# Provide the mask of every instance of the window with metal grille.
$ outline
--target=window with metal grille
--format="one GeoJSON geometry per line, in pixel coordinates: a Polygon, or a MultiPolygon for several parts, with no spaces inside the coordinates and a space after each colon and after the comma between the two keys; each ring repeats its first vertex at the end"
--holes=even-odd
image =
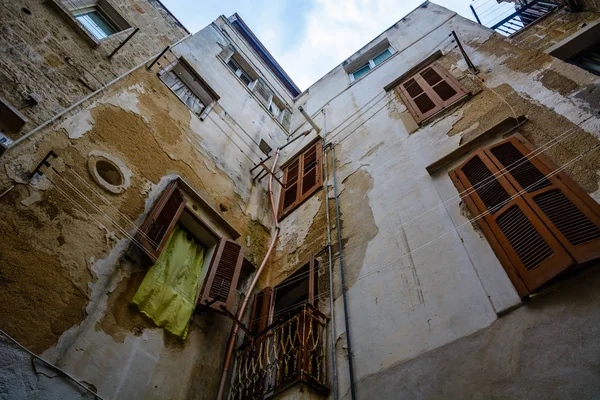
{"type": "Polygon", "coordinates": [[[205,265],[207,269],[197,304],[202,307],[209,307],[222,313],[222,305],[231,311],[235,298],[235,293],[243,264],[245,248],[234,241],[219,236],[208,224],[201,220],[192,207],[188,206],[188,195],[182,180],[177,179],[169,183],[156,202],[138,231],[137,240],[142,246],[142,250],[147,262],[152,263],[157,259],[176,225],[183,229],[203,246],[213,258],[207,260],[205,265]]]}
{"type": "Polygon", "coordinates": [[[431,64],[399,85],[396,90],[406,106],[415,119],[417,123],[420,123],[469,94],[469,91],[464,87],[450,74],[437,64],[431,64]]]}
{"type": "Polygon", "coordinates": [[[284,171],[283,182],[285,186],[282,190],[281,195],[279,209],[279,219],[284,218],[303,202],[311,196],[322,184],[322,144],[321,140],[317,140],[308,145],[295,156],[287,162],[283,164],[282,169],[284,171]]]}
{"type": "Polygon", "coordinates": [[[563,171],[550,175],[556,168],[544,156],[532,156],[533,147],[519,135],[479,150],[449,174],[465,202],[471,211],[520,295],[528,295],[571,266],[600,258],[600,205],[568,177],[563,171]]]}
{"type": "Polygon", "coordinates": [[[202,78],[198,75],[190,64],[181,57],[175,65],[167,71],[162,73],[160,78],[179,99],[193,112],[202,120],[204,120],[217,102],[219,97],[202,78]]]}

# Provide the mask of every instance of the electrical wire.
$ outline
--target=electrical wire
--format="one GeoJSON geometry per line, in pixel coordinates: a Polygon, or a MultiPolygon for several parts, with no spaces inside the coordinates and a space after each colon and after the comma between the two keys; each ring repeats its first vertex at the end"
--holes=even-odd
{"type": "Polygon", "coordinates": [[[62,369],[46,360],[38,355],[34,353],[21,344],[15,339],[2,330],[0,328],[0,333],[11,341],[20,348],[31,356],[47,365],[53,369],[59,372],[68,378],[82,388],[91,394],[96,398],[101,400],[105,400],[105,399],[93,391],[71,375],[66,372],[62,369]]]}
{"type": "MultiPolygon", "coordinates": [[[[504,201],[462,224],[451,230],[440,235],[426,243],[404,254],[390,263],[385,264],[377,269],[360,276],[355,279],[354,283],[364,279],[373,274],[378,273],[388,268],[396,265],[402,259],[429,246],[443,238],[448,236],[454,232],[456,232],[463,227],[471,224],[500,209],[512,201],[526,193],[529,189],[534,188],[544,181],[560,172],[581,158],[586,154],[600,147],[600,143],[594,146],[581,152],[575,157],[555,170],[544,176],[537,181],[519,191],[504,201]]],[[[349,289],[349,285],[346,285],[346,289],[349,289]]],[[[324,295],[328,295],[326,292],[324,295]]]]}

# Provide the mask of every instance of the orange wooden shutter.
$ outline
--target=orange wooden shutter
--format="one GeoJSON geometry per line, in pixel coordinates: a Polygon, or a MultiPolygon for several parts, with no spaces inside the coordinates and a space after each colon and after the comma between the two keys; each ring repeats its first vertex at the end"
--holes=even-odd
{"type": "Polygon", "coordinates": [[[305,149],[290,162],[284,169],[284,183],[286,187],[282,189],[279,206],[279,218],[282,218],[288,214],[300,204],[311,196],[322,184],[322,142],[319,140],[305,149]]]}
{"type": "MultiPolygon", "coordinates": [[[[591,202],[582,200],[581,193],[573,192],[561,179],[562,171],[552,176],[548,176],[553,170],[538,158],[530,155],[530,150],[514,136],[487,149],[486,153],[497,166],[507,172],[506,177],[516,189],[523,192],[522,196],[528,204],[578,263],[582,263],[600,257],[600,206],[590,198],[591,202]]],[[[586,193],[582,193],[585,197],[589,197],[586,193]]]]}
{"type": "Polygon", "coordinates": [[[254,296],[253,306],[250,320],[249,329],[251,333],[255,335],[261,332],[267,327],[269,319],[269,314],[271,307],[271,302],[273,294],[273,287],[267,287],[254,296]]]}
{"type": "Polygon", "coordinates": [[[490,228],[486,236],[492,234],[504,253],[497,256],[504,265],[507,256],[512,265],[505,265],[507,272],[514,267],[529,291],[533,291],[574,263],[573,259],[524,199],[501,173],[499,169],[483,150],[479,150],[455,170],[458,178],[467,191],[472,200],[471,211],[476,217],[484,214],[483,218],[490,228]]]}
{"type": "Polygon", "coordinates": [[[138,240],[146,250],[156,258],[160,253],[168,237],[185,207],[186,201],[177,185],[176,180],[168,184],[156,203],[141,226],[138,233],[138,240]]]}
{"type": "Polygon", "coordinates": [[[280,204],[280,215],[284,215],[298,204],[299,198],[298,194],[300,186],[299,179],[300,171],[300,156],[297,159],[291,162],[289,166],[285,169],[284,180],[286,187],[282,189],[280,204]]]}
{"type": "Polygon", "coordinates": [[[212,308],[222,312],[221,306],[225,306],[227,309],[231,310],[234,300],[245,251],[244,247],[233,241],[222,238],[218,245],[213,258],[202,289],[199,304],[204,305],[209,303],[212,308]]]}
{"type": "Polygon", "coordinates": [[[397,90],[409,110],[415,119],[417,123],[421,122],[469,93],[454,77],[442,68],[435,64],[432,64],[419,72],[400,85],[397,90]]]}
{"type": "Polygon", "coordinates": [[[299,203],[308,198],[308,197],[322,185],[322,175],[321,171],[322,165],[322,145],[321,141],[318,141],[304,152],[301,157],[301,171],[302,175],[299,199],[299,203]]]}

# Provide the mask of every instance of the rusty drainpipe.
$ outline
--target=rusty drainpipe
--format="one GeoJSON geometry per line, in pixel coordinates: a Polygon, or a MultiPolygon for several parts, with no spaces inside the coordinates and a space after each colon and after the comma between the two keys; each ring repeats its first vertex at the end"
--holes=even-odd
{"type": "MultiPolygon", "coordinates": [[[[278,223],[272,188],[272,184],[276,166],[280,154],[280,149],[277,148],[268,184],[268,191],[275,228],[270,245],[265,256],[254,277],[238,312],[237,319],[241,321],[250,298],[250,295],[255,287],[260,276],[273,249],[279,233],[280,228],[278,223]]],[[[232,330],[229,340],[225,361],[220,382],[217,400],[222,400],[224,390],[230,365],[234,347],[238,336],[239,326],[240,325],[234,324],[232,330]]]]}

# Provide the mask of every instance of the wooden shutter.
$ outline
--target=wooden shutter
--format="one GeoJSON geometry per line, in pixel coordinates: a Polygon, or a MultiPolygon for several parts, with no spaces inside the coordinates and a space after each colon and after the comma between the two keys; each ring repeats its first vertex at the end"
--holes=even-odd
{"type": "Polygon", "coordinates": [[[418,124],[469,93],[452,75],[436,64],[432,64],[402,83],[397,90],[403,101],[415,119],[418,124]]]}
{"type": "Polygon", "coordinates": [[[252,334],[256,335],[262,331],[267,327],[269,320],[269,315],[271,307],[271,303],[273,296],[273,287],[268,287],[254,295],[253,305],[250,320],[249,329],[252,334]]]}
{"type": "Polygon", "coordinates": [[[538,158],[529,155],[531,151],[515,136],[492,146],[485,150],[490,159],[501,169],[507,172],[505,176],[518,191],[523,191],[522,197],[576,261],[582,263],[600,257],[600,206],[583,191],[574,192],[561,180],[567,175],[562,171],[552,176],[548,176],[554,169],[538,158]],[[587,199],[583,200],[582,195],[587,199]]]}
{"type": "Polygon", "coordinates": [[[199,304],[204,305],[210,304],[210,306],[218,311],[222,311],[220,306],[224,306],[230,310],[232,308],[245,252],[245,248],[236,242],[223,238],[219,242],[209,268],[201,293],[199,304]]]}
{"type": "Polygon", "coordinates": [[[159,255],[167,239],[174,228],[177,221],[182,212],[185,207],[186,201],[178,187],[178,181],[175,180],[169,183],[150,212],[139,230],[137,238],[147,252],[155,258],[159,255]]]}
{"type": "Polygon", "coordinates": [[[537,215],[506,177],[501,175],[500,171],[484,150],[479,150],[455,170],[456,175],[467,191],[472,202],[466,202],[475,217],[487,213],[483,217],[490,229],[484,232],[490,241],[497,241],[502,252],[494,250],[510,276],[516,271],[529,291],[533,291],[570,266],[574,264],[574,260],[537,215]]]}
{"type": "Polygon", "coordinates": [[[284,183],[286,187],[282,189],[279,207],[279,219],[283,218],[320,188],[322,184],[322,142],[319,140],[304,149],[284,167],[284,183]]]}

